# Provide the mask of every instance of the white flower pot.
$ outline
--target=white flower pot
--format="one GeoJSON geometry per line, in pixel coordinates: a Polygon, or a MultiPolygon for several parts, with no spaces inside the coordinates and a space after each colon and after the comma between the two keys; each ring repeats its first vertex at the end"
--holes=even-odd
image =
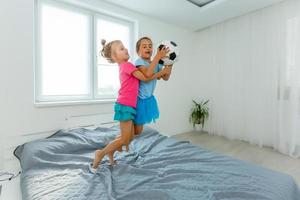
{"type": "Polygon", "coordinates": [[[202,125],[203,124],[195,124],[194,130],[198,132],[201,132],[203,130],[202,125]]]}

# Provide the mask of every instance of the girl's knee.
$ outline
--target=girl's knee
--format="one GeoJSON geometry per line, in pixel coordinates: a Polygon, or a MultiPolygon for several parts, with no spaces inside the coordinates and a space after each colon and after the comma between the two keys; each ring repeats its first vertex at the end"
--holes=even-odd
{"type": "Polygon", "coordinates": [[[137,126],[136,125],[134,134],[137,135],[141,134],[143,130],[143,126],[137,126]]]}

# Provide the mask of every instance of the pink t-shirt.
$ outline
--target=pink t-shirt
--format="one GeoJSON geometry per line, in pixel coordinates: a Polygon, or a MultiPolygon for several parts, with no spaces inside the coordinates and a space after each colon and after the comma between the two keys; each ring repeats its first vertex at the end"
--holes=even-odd
{"type": "Polygon", "coordinates": [[[119,65],[119,72],[120,84],[119,95],[117,99],[117,103],[127,106],[132,106],[130,107],[136,108],[138,92],[139,84],[139,80],[131,74],[136,70],[139,70],[132,63],[128,62],[124,62],[120,64],[119,65]]]}

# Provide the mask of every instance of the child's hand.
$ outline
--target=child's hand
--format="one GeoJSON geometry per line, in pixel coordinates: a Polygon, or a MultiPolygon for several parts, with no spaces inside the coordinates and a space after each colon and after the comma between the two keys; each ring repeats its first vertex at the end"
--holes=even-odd
{"type": "Polygon", "coordinates": [[[166,75],[171,73],[171,68],[169,67],[165,67],[161,70],[162,72],[162,76],[166,75]]]}
{"type": "Polygon", "coordinates": [[[164,47],[160,49],[158,48],[156,56],[160,59],[166,56],[167,54],[170,50],[168,47],[167,49],[164,45],[164,47]]]}
{"type": "Polygon", "coordinates": [[[165,67],[163,69],[166,75],[170,75],[172,70],[172,65],[165,65],[165,67]]]}

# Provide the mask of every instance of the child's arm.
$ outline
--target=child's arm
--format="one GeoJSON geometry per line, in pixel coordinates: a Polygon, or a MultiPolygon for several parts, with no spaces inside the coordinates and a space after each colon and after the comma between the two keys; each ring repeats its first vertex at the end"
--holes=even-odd
{"type": "Polygon", "coordinates": [[[160,71],[159,72],[154,74],[150,77],[146,77],[141,71],[137,70],[136,69],[133,73],[132,71],[132,75],[136,77],[138,79],[142,81],[143,81],[147,82],[152,80],[155,79],[161,78],[163,76],[167,73],[167,70],[164,70],[164,69],[160,71]]]}
{"type": "Polygon", "coordinates": [[[143,66],[139,66],[139,70],[147,77],[152,77],[152,76],[154,73],[155,68],[161,58],[165,57],[166,55],[170,50],[167,48],[163,47],[162,49],[158,49],[157,53],[150,64],[150,66],[149,67],[143,66]]]}

